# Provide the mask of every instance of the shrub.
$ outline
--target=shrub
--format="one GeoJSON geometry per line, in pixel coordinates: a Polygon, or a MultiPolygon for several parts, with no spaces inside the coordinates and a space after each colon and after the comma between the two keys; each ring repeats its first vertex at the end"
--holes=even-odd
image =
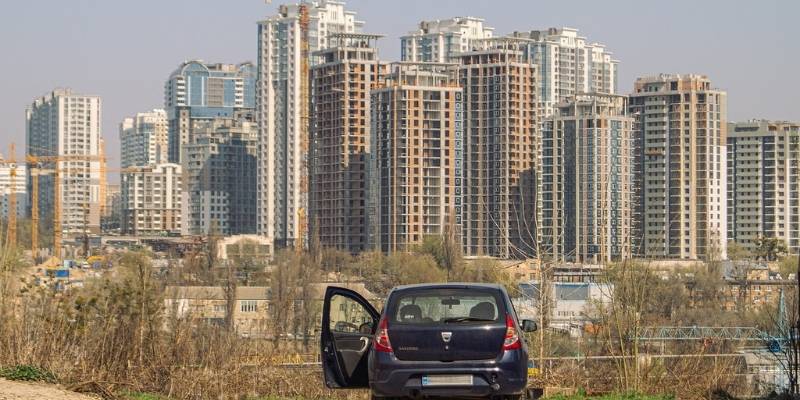
{"type": "Polygon", "coordinates": [[[54,374],[44,369],[31,365],[18,365],[16,366],[0,369],[0,377],[10,380],[17,381],[39,381],[51,383],[55,383],[57,379],[54,374]]]}

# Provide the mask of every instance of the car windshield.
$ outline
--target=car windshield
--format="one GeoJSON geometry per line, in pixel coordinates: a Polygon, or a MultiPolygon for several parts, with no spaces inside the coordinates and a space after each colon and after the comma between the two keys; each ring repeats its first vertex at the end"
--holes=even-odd
{"type": "Polygon", "coordinates": [[[427,289],[423,291],[417,291],[401,294],[394,303],[393,312],[391,320],[395,322],[411,324],[425,324],[495,322],[499,321],[502,315],[498,306],[499,300],[496,291],[488,290],[464,289],[427,289]]]}

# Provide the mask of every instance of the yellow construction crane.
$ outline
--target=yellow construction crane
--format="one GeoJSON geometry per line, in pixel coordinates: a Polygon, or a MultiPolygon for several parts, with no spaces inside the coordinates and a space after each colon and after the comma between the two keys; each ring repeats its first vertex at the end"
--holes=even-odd
{"type": "Polygon", "coordinates": [[[38,176],[53,173],[54,177],[53,210],[53,256],[59,259],[61,258],[62,229],[61,224],[61,184],[60,180],[61,170],[59,162],[83,161],[87,162],[98,161],[104,166],[104,158],[101,154],[97,156],[89,155],[36,156],[28,154],[26,160],[32,179],[31,197],[32,199],[32,221],[31,232],[32,250],[34,258],[38,250],[39,211],[38,202],[39,197],[38,176]],[[47,169],[41,167],[40,163],[53,163],[53,168],[47,169]]]}
{"type": "MultiPolygon", "coordinates": [[[[300,113],[301,120],[299,140],[301,148],[300,165],[300,199],[302,204],[308,200],[308,175],[309,125],[310,121],[309,114],[309,86],[310,82],[309,67],[309,19],[308,6],[304,3],[297,8],[299,13],[301,70],[300,91],[301,96],[300,113]]],[[[295,241],[295,249],[299,254],[303,250],[305,243],[306,232],[307,225],[306,220],[307,216],[304,208],[302,205],[297,209],[298,219],[296,238],[295,241]]]]}

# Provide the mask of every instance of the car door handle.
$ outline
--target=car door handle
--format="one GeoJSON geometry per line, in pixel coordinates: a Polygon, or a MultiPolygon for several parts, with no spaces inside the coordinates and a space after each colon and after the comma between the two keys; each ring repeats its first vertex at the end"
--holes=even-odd
{"type": "Polygon", "coordinates": [[[362,348],[359,351],[359,353],[362,353],[366,351],[369,345],[369,339],[366,337],[361,337],[360,339],[363,344],[362,348]]]}

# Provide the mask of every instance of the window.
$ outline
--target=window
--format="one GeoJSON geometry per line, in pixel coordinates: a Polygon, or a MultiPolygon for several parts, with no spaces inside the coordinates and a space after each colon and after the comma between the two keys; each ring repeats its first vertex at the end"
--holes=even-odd
{"type": "Polygon", "coordinates": [[[257,310],[257,301],[255,300],[242,300],[241,303],[241,312],[256,312],[257,310]]]}
{"type": "Polygon", "coordinates": [[[445,290],[439,289],[434,291],[422,291],[405,295],[398,299],[390,313],[392,321],[411,324],[442,323],[464,318],[472,318],[491,321],[499,321],[503,313],[499,307],[500,302],[496,293],[489,291],[451,289],[445,290]]]}

